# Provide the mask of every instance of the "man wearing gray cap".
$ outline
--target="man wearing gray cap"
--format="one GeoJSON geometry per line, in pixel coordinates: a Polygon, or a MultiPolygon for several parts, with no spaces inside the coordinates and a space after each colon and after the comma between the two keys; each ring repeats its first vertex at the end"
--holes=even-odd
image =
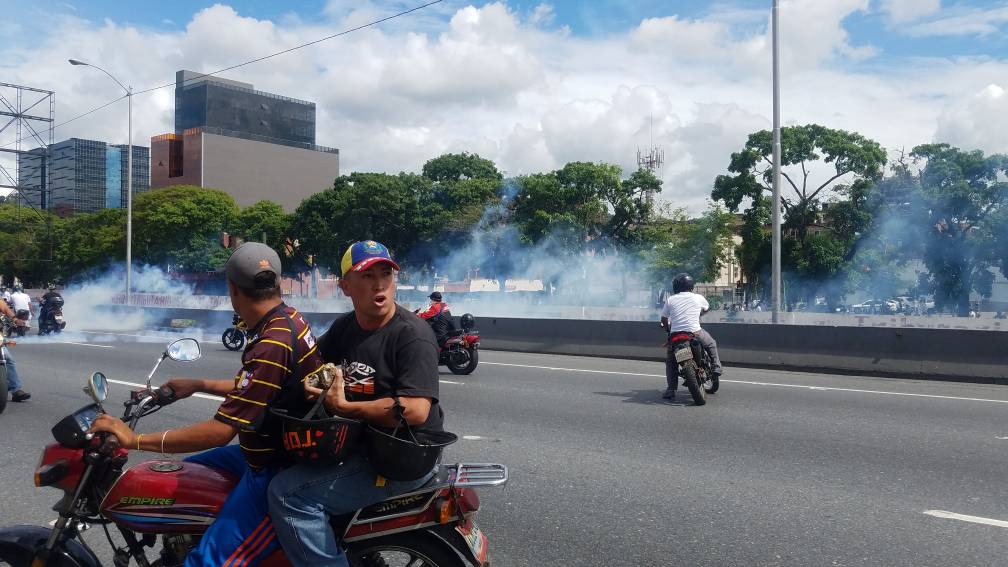
{"type": "Polygon", "coordinates": [[[155,433],[135,434],[122,421],[104,414],[95,421],[92,430],[113,432],[124,446],[136,449],[169,453],[204,452],[188,457],[187,461],[224,471],[239,479],[215,520],[185,562],[186,566],[254,565],[277,548],[266,499],[268,483],[286,464],[282,449],[280,423],[268,410],[277,407],[304,413],[307,409],[300,380],[323,366],[310,327],[296,310],[284,304],[280,290],[280,259],[276,252],[264,244],[251,242],[242,245],[232,253],[225,267],[229,295],[234,309],[250,326],[248,333],[251,338],[242,355],[242,367],[233,380],[172,379],[168,382],[179,399],[200,392],[225,397],[224,401],[211,419],[182,428],[155,433]],[[240,439],[238,445],[228,445],[235,435],[240,439]]]}

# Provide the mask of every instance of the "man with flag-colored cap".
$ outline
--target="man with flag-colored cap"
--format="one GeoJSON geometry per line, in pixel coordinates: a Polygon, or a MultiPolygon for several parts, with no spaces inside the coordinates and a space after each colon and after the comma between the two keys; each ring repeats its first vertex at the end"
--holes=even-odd
{"type": "MultiPolygon", "coordinates": [[[[438,400],[438,354],[433,333],[427,324],[413,313],[395,303],[396,281],[399,267],[385,246],[372,240],[353,243],[342,256],[340,288],[352,301],[354,310],[336,320],[319,341],[319,352],[325,362],[343,365],[349,374],[339,373],[332,386],[325,393],[306,383],[305,391],[311,396],[325,395],[325,405],[328,410],[343,417],[362,420],[373,426],[391,432],[396,425],[395,398],[404,407],[403,416],[414,432],[442,430],[443,415],[438,400]]],[[[299,465],[284,470],[274,478],[269,489],[270,512],[280,541],[291,563],[296,567],[347,566],[348,561],[328,524],[328,517],[347,513],[419,487],[434,475],[433,469],[420,478],[407,481],[393,481],[379,476],[366,459],[362,444],[341,463],[327,467],[299,465]]]]}

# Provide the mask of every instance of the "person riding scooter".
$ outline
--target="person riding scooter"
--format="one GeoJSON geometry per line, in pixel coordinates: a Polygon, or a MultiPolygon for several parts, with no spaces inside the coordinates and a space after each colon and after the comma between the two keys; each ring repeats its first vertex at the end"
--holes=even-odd
{"type": "MultiPolygon", "coordinates": [[[[719,376],[723,373],[714,338],[700,326],[700,317],[711,309],[708,301],[701,295],[692,292],[696,283],[688,273],[682,273],[673,278],[673,293],[666,300],[661,313],[661,324],[667,333],[680,332],[688,332],[694,335],[711,357],[713,375],[719,376]]],[[[663,395],[664,399],[674,399],[678,381],[678,364],[670,347],[666,357],[666,368],[667,388],[663,395]]]]}
{"type": "Polygon", "coordinates": [[[431,305],[426,311],[417,313],[419,317],[426,320],[431,327],[436,337],[438,346],[441,347],[450,336],[450,333],[456,329],[448,305],[443,300],[442,294],[436,291],[430,294],[431,305]]]}

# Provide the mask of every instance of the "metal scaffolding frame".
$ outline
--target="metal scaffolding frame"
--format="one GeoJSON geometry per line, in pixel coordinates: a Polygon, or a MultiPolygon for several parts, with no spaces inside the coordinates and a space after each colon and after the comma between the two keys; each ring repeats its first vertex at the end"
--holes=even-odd
{"type": "Polygon", "coordinates": [[[12,195],[18,208],[18,220],[22,223],[21,210],[26,204],[38,218],[46,223],[49,241],[48,258],[42,260],[52,263],[52,215],[43,214],[40,209],[51,209],[51,147],[54,141],[55,92],[26,86],[0,82],[0,172],[0,189],[10,189],[9,199],[12,195]],[[31,156],[37,160],[37,165],[27,170],[22,169],[22,156],[31,156]],[[9,118],[4,124],[2,118],[9,118]],[[48,113],[44,111],[48,103],[48,113]],[[12,157],[13,167],[9,162],[12,157]],[[32,182],[26,183],[29,178],[32,182]]]}

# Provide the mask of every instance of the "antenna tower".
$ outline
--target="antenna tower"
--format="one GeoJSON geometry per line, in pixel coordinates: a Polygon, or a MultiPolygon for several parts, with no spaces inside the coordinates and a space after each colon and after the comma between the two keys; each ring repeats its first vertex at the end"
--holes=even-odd
{"type": "MultiPolygon", "coordinates": [[[[637,163],[639,168],[646,170],[660,178],[661,178],[661,171],[664,164],[664,149],[660,146],[655,146],[653,142],[653,116],[650,117],[650,134],[649,147],[645,150],[637,149],[637,163]]],[[[646,197],[649,206],[653,206],[654,195],[653,191],[649,191],[646,197]]]]}

